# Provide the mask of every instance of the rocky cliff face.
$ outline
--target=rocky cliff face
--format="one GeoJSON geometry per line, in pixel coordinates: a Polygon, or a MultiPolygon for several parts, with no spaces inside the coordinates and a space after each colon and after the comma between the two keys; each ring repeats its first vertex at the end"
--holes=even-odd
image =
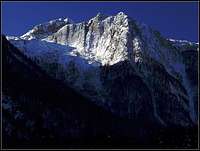
{"type": "Polygon", "coordinates": [[[100,14],[86,22],[76,23],[55,21],[55,26],[50,26],[47,31],[39,28],[44,26],[42,24],[38,26],[24,35],[18,38],[7,37],[11,43],[17,47],[27,56],[33,60],[50,75],[55,78],[61,80],[86,97],[96,104],[118,116],[128,118],[132,120],[139,119],[143,121],[147,120],[155,121],[164,126],[180,126],[187,127],[197,124],[197,108],[197,94],[197,54],[197,50],[194,48],[192,55],[187,51],[182,51],[184,47],[175,45],[172,41],[166,39],[157,31],[128,17],[126,14],[121,12],[114,16],[107,16],[100,14]],[[195,76],[195,79],[191,78],[195,76]]]}
{"type": "Polygon", "coordinates": [[[56,32],[62,27],[73,22],[72,20],[71,22],[71,20],[67,18],[65,19],[60,18],[58,19],[52,20],[48,22],[34,26],[32,30],[31,30],[25,34],[20,37],[27,40],[36,38],[37,39],[41,39],[46,37],[56,32]]]}

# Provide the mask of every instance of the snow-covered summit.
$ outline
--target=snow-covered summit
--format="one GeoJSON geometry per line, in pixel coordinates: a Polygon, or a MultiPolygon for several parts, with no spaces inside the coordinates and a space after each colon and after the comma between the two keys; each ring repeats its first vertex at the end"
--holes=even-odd
{"type": "Polygon", "coordinates": [[[179,46],[190,45],[197,45],[200,43],[196,42],[192,42],[187,40],[178,40],[169,38],[168,40],[172,42],[175,46],[179,46]]]}
{"type": "Polygon", "coordinates": [[[103,14],[99,12],[98,14],[89,20],[89,23],[93,21],[101,21],[108,17],[108,15],[103,14]]]}
{"type": "Polygon", "coordinates": [[[181,57],[175,50],[171,49],[173,47],[171,46],[187,44],[193,45],[193,43],[186,41],[175,40],[171,39],[167,40],[158,32],[150,27],[142,23],[140,23],[132,19],[126,14],[122,12],[120,12],[113,16],[109,16],[99,13],[94,17],[87,22],[75,23],[67,18],[65,19],[61,18],[53,20],[37,25],[32,29],[18,39],[16,38],[12,40],[19,40],[21,39],[26,40],[37,39],[44,40],[48,42],[52,42],[63,45],[76,48],[70,53],[74,55],[78,54],[82,57],[93,62],[98,62],[102,65],[109,64],[107,65],[112,65],[122,61],[127,60],[134,62],[140,62],[148,58],[152,58],[161,63],[167,68],[170,73],[179,72],[176,65],[177,65],[181,57]],[[173,42],[169,43],[168,41],[173,42]]]}
{"type": "Polygon", "coordinates": [[[32,29],[20,37],[21,38],[26,40],[37,39],[42,39],[56,32],[57,32],[57,30],[64,26],[64,25],[73,23],[74,22],[70,19],[68,18],[62,19],[64,18],[60,18],[58,19],[50,20],[50,21],[34,26],[33,29],[32,29]]]}
{"type": "Polygon", "coordinates": [[[172,42],[174,42],[179,43],[183,45],[186,44],[191,44],[189,45],[195,44],[199,44],[197,42],[193,42],[186,40],[178,40],[170,38],[168,40],[172,42]]]}
{"type": "Polygon", "coordinates": [[[98,62],[103,65],[107,64],[112,65],[117,63],[121,61],[128,60],[135,62],[140,62],[148,57],[153,58],[165,65],[169,70],[175,70],[173,66],[180,58],[177,53],[173,50],[168,48],[175,46],[182,46],[187,44],[194,45],[194,43],[186,41],[176,40],[171,39],[167,40],[158,32],[154,30],[150,27],[142,23],[140,23],[132,19],[126,14],[122,12],[120,12],[113,16],[109,16],[99,13],[94,17],[87,22],[75,23],[68,18],[65,19],[61,18],[53,20],[34,26],[34,28],[18,38],[17,37],[13,38],[10,37],[11,40],[18,40],[22,39],[25,40],[38,39],[56,43],[58,44],[65,45],[75,48],[72,52],[72,54],[78,54],[87,60],[93,60],[94,62],[98,62]]]}
{"type": "Polygon", "coordinates": [[[15,41],[22,39],[20,37],[12,36],[6,36],[6,39],[9,40],[17,40],[15,41]]]}
{"type": "Polygon", "coordinates": [[[199,43],[197,42],[193,42],[186,40],[179,40],[168,38],[170,39],[168,39],[173,46],[182,51],[189,50],[197,50],[198,52],[199,48],[199,43]]]}

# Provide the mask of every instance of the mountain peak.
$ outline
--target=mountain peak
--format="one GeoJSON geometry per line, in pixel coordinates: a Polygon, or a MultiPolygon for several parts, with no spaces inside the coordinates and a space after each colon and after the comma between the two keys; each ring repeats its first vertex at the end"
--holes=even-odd
{"type": "Polygon", "coordinates": [[[70,24],[75,22],[69,18],[65,18],[64,21],[65,22],[70,24]]]}
{"type": "Polygon", "coordinates": [[[90,22],[92,20],[101,21],[108,17],[108,16],[99,12],[98,14],[97,12],[97,15],[91,19],[90,18],[90,22]]]}
{"type": "Polygon", "coordinates": [[[105,14],[103,14],[99,12],[98,12],[96,16],[98,16],[98,17],[103,15],[105,14]]]}
{"type": "Polygon", "coordinates": [[[127,16],[124,12],[120,12],[116,14],[119,16],[127,16]]]}
{"type": "Polygon", "coordinates": [[[70,19],[68,18],[62,19],[64,18],[57,18],[59,19],[54,19],[47,22],[42,23],[33,27],[33,29],[29,31],[20,37],[21,38],[27,40],[36,39],[34,38],[39,39],[46,38],[48,36],[56,32],[62,27],[67,24],[70,24],[74,22],[70,19]]]}

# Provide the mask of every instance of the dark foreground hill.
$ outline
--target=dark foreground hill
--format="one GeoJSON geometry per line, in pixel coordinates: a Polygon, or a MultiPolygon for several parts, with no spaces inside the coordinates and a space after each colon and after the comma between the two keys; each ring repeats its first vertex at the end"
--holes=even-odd
{"type": "Polygon", "coordinates": [[[2,69],[3,75],[2,79],[3,89],[2,107],[3,123],[3,148],[161,148],[197,148],[197,127],[184,128],[180,127],[162,127],[154,121],[150,119],[142,120],[140,118],[132,120],[130,119],[119,117],[104,109],[81,95],[65,84],[48,76],[36,63],[29,59],[24,55],[15,47],[7,41],[3,35],[2,40],[3,47],[2,51],[3,59],[2,69]]]}

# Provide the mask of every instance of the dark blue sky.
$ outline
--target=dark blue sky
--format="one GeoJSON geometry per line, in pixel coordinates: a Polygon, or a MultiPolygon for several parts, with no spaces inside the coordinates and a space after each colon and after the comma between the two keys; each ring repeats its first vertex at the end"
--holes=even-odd
{"type": "Polygon", "coordinates": [[[159,2],[3,2],[2,19],[3,23],[3,33],[7,35],[13,35],[18,36],[23,34],[33,27],[35,25],[49,20],[58,18],[63,17],[68,17],[77,22],[88,20],[99,12],[109,15],[113,15],[121,11],[125,12],[127,14],[131,17],[152,27],[158,30],[166,37],[180,39],[184,39],[194,41],[198,41],[198,3],[196,2],[159,2]]]}

